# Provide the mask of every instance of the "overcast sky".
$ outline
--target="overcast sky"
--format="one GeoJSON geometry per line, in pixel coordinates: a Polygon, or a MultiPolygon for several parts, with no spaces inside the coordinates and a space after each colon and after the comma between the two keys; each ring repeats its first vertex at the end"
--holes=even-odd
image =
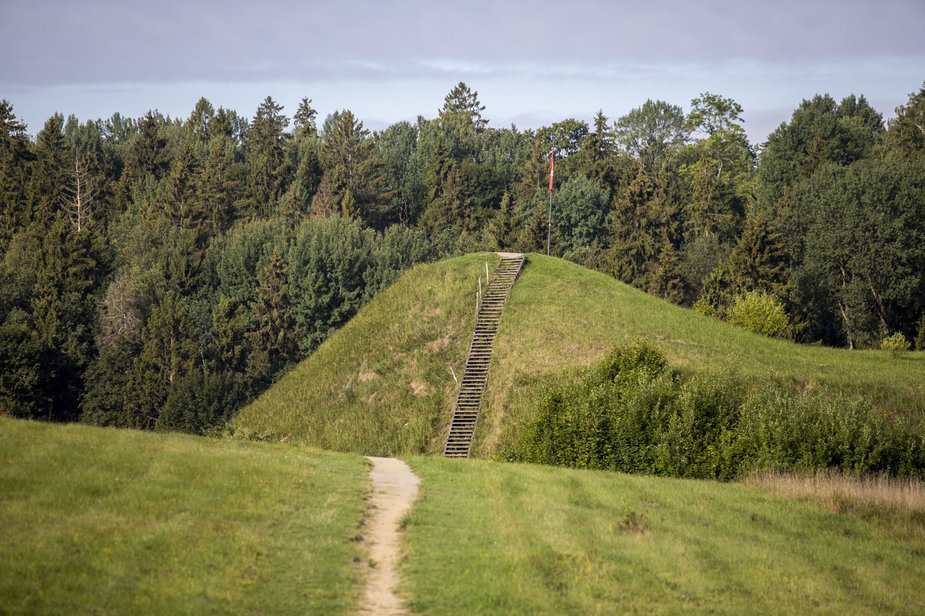
{"type": "Polygon", "coordinates": [[[479,93],[490,126],[532,128],[569,118],[590,120],[599,108],[613,120],[652,97],[688,108],[691,99],[708,90],[741,103],[750,140],[759,143],[805,99],[824,92],[836,98],[862,93],[886,118],[925,82],[925,0],[680,1],[504,1],[468,0],[464,2],[341,0],[334,2],[147,0],[0,0],[0,92],[34,135],[55,111],[85,120],[110,117],[115,111],[134,118],[153,108],[174,117],[187,117],[200,97],[251,118],[263,98],[271,95],[291,117],[303,95],[312,99],[321,116],[338,109],[351,109],[372,130],[419,116],[434,117],[452,86],[462,80],[479,93]]]}

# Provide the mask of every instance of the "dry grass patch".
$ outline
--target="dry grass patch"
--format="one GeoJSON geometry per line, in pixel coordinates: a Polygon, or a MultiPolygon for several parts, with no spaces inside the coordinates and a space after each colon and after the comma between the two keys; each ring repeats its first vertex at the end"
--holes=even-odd
{"type": "Polygon", "coordinates": [[[925,482],[913,478],[867,477],[853,477],[835,473],[821,471],[813,474],[781,473],[769,473],[757,474],[747,479],[746,483],[763,488],[772,493],[782,497],[816,503],[833,512],[859,515],[897,536],[925,543],[925,482]]]}

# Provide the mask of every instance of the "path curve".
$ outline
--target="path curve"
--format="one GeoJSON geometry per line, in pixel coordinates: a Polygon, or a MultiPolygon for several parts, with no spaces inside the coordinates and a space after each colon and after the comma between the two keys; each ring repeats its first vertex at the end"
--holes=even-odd
{"type": "Polygon", "coordinates": [[[368,545],[368,557],[371,562],[365,591],[358,613],[362,615],[371,614],[390,616],[408,614],[404,604],[395,592],[400,582],[397,566],[400,554],[399,527],[401,521],[411,508],[417,496],[420,480],[405,463],[398,459],[367,456],[373,465],[370,474],[372,489],[364,537],[368,545]]]}

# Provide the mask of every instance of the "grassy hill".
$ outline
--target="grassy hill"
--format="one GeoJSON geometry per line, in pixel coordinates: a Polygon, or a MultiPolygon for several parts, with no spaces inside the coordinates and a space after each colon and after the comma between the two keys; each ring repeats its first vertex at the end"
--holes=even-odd
{"type": "MultiPolygon", "coordinates": [[[[655,298],[602,274],[556,258],[531,254],[508,300],[496,342],[494,356],[473,451],[476,456],[489,456],[514,439],[534,412],[536,396],[551,377],[596,361],[615,346],[645,338],[655,343],[673,365],[687,371],[733,372],[756,382],[772,381],[801,390],[825,386],[871,398],[883,408],[925,415],[925,353],[911,353],[897,359],[882,351],[853,351],[795,344],[761,336],[655,298]]],[[[234,419],[236,434],[257,438],[290,439],[328,449],[383,455],[437,453],[442,450],[455,392],[454,372],[460,378],[473,325],[476,278],[499,261],[495,254],[476,254],[416,267],[360,311],[354,319],[234,419]]]]}

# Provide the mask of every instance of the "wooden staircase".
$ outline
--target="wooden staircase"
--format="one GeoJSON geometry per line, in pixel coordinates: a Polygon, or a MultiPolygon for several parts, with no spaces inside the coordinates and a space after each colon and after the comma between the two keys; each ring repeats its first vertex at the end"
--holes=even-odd
{"type": "Polygon", "coordinates": [[[494,339],[501,319],[501,314],[509,292],[525,261],[525,256],[505,253],[491,276],[479,308],[464,372],[455,403],[449,431],[443,455],[447,457],[468,457],[490,365],[494,339]]]}

